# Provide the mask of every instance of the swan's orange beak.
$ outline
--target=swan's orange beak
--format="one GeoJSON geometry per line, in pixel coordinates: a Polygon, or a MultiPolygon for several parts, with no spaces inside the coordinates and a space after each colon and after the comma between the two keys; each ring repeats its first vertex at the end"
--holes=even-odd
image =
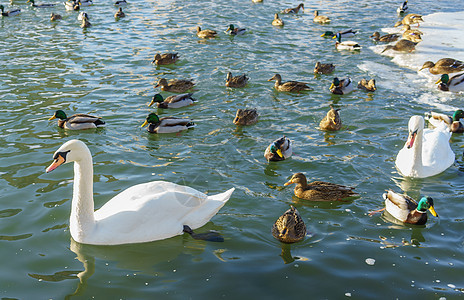
{"type": "Polygon", "coordinates": [[[415,132],[410,133],[408,139],[406,143],[407,148],[409,149],[413,146],[417,133],[417,131],[413,131],[415,132]]]}
{"type": "Polygon", "coordinates": [[[54,170],[65,162],[65,158],[60,155],[58,155],[56,159],[53,162],[46,170],[47,173],[52,171],[54,170]]]}

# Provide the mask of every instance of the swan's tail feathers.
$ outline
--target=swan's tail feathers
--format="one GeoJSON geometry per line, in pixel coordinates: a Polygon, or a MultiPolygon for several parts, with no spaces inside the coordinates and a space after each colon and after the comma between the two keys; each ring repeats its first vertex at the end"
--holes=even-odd
{"type": "Polygon", "coordinates": [[[208,196],[209,201],[210,200],[224,202],[224,204],[228,201],[235,189],[236,188],[231,188],[225,192],[218,194],[210,196],[208,196]]]}

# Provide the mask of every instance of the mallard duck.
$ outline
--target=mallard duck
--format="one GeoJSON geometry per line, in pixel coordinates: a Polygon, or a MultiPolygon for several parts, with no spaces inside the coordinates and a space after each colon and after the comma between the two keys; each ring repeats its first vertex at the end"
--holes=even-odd
{"type": "Polygon", "coordinates": [[[369,37],[373,38],[374,41],[381,42],[392,42],[396,41],[399,37],[399,35],[397,34],[387,34],[382,36],[381,37],[379,32],[375,32],[369,37]]]}
{"type": "Polygon", "coordinates": [[[1,16],[6,17],[18,15],[21,13],[21,10],[19,9],[10,10],[6,12],[3,10],[5,9],[3,5],[0,5],[1,15],[1,16]]]}
{"type": "Polygon", "coordinates": [[[304,11],[304,4],[302,3],[300,3],[297,7],[293,8],[288,8],[282,11],[282,13],[289,14],[289,13],[292,14],[297,14],[299,12],[300,8],[304,11]]]}
{"type": "Polygon", "coordinates": [[[448,74],[443,74],[440,79],[435,83],[438,84],[438,89],[442,90],[443,91],[448,91],[455,92],[464,91],[464,73],[463,73],[452,76],[451,79],[448,74]]]}
{"type": "Polygon", "coordinates": [[[408,9],[408,4],[407,6],[408,0],[404,1],[397,9],[397,13],[401,15],[405,13],[408,9]]]}
{"type": "Polygon", "coordinates": [[[283,185],[287,186],[291,184],[296,184],[294,191],[295,196],[302,199],[313,201],[340,201],[347,198],[359,195],[353,191],[354,187],[350,187],[332,183],[319,181],[315,181],[308,184],[306,177],[303,173],[295,173],[288,182],[283,185]]]}
{"type": "Polygon", "coordinates": [[[334,94],[340,95],[347,94],[353,91],[353,87],[352,80],[348,77],[341,80],[336,77],[333,80],[331,85],[329,89],[334,94]]]}
{"type": "Polygon", "coordinates": [[[424,22],[421,15],[415,14],[408,14],[400,21],[396,22],[394,26],[397,27],[401,25],[405,25],[418,24],[419,26],[419,22],[424,22]]]}
{"type": "Polygon", "coordinates": [[[50,20],[52,21],[61,20],[62,18],[63,17],[59,14],[51,13],[50,20]]]}
{"type": "Polygon", "coordinates": [[[202,30],[200,26],[197,26],[197,36],[204,39],[215,38],[217,34],[217,32],[213,30],[207,29],[202,30]]]}
{"type": "Polygon", "coordinates": [[[291,205],[291,208],[289,209],[282,215],[277,219],[272,228],[272,235],[278,240],[284,243],[293,243],[301,241],[306,235],[306,227],[304,222],[299,213],[295,207],[291,205]]]}
{"type": "Polygon", "coordinates": [[[71,11],[75,11],[80,10],[80,8],[79,1],[76,1],[72,0],[74,1],[69,1],[63,2],[64,5],[66,10],[71,11]]]}
{"type": "Polygon", "coordinates": [[[99,117],[86,114],[75,114],[69,117],[65,113],[65,112],[61,110],[57,110],[52,117],[47,120],[52,120],[58,117],[58,127],[71,130],[76,130],[93,129],[99,127],[103,127],[107,124],[99,117]]]}
{"type": "Polygon", "coordinates": [[[244,74],[236,76],[232,76],[232,74],[233,73],[229,72],[227,74],[225,86],[228,87],[240,88],[245,87],[249,79],[246,74],[244,74]]]}
{"type": "Polygon", "coordinates": [[[150,113],[141,127],[143,127],[148,124],[147,131],[151,133],[176,133],[182,131],[187,130],[196,126],[190,119],[171,117],[164,117],[160,119],[156,113],[150,113]]]}
{"type": "Polygon", "coordinates": [[[156,55],[155,53],[154,59],[152,62],[153,64],[160,65],[167,65],[172,64],[177,62],[179,58],[178,53],[165,53],[161,54],[157,53],[156,55]]]}
{"type": "Polygon", "coordinates": [[[370,79],[369,81],[363,78],[364,79],[360,79],[362,80],[358,82],[358,88],[365,91],[370,92],[374,92],[376,89],[375,79],[370,79]]]}
{"type": "Polygon", "coordinates": [[[154,95],[152,100],[149,105],[150,106],[157,102],[157,108],[178,108],[191,105],[197,100],[192,97],[193,93],[183,93],[185,94],[174,95],[170,96],[165,99],[164,100],[161,94],[156,94],[154,95]]]}
{"type": "Polygon", "coordinates": [[[433,216],[438,217],[438,214],[435,212],[433,199],[430,197],[422,197],[418,203],[410,197],[404,194],[399,194],[392,191],[388,189],[387,193],[382,194],[385,201],[385,208],[388,213],[397,219],[402,222],[411,224],[422,225],[426,224],[427,220],[427,210],[429,210],[433,216]]]}
{"type": "MultiPolygon", "coordinates": [[[[354,36],[357,32],[350,28],[350,29],[345,30],[337,32],[338,33],[339,33],[342,38],[346,38],[354,36]]],[[[321,36],[321,37],[325,37],[336,38],[336,33],[335,33],[331,31],[325,31],[321,36]]]]}
{"type": "Polygon", "coordinates": [[[78,15],[77,20],[79,21],[83,21],[85,19],[89,20],[89,15],[85,12],[81,11],[78,15]]]}
{"type": "Polygon", "coordinates": [[[329,18],[329,17],[323,15],[319,15],[319,13],[316,9],[314,12],[314,15],[313,22],[324,24],[332,22],[331,21],[329,18]]]}
{"type": "Polygon", "coordinates": [[[246,29],[244,28],[235,27],[233,24],[230,24],[226,30],[225,33],[229,34],[230,35],[243,35],[246,31],[246,29]]]}
{"type": "Polygon", "coordinates": [[[272,23],[273,26],[284,26],[284,21],[280,18],[279,17],[277,13],[276,12],[273,20],[272,23]]]}
{"type": "Polygon", "coordinates": [[[265,151],[264,156],[268,161],[279,161],[284,160],[288,158],[292,155],[292,148],[291,141],[285,136],[282,137],[274,141],[267,147],[265,151]]]}
{"type": "Polygon", "coordinates": [[[430,73],[435,75],[442,74],[448,74],[463,71],[464,69],[464,62],[451,58],[443,58],[434,63],[431,61],[426,61],[420,69],[419,71],[428,68],[430,73]]]}
{"type": "Polygon", "coordinates": [[[431,124],[435,127],[437,127],[441,126],[440,123],[444,122],[449,129],[451,133],[463,133],[464,131],[464,126],[460,121],[461,118],[464,118],[464,111],[460,109],[459,109],[454,112],[452,116],[449,116],[445,114],[433,112],[427,113],[425,113],[425,119],[431,124]]]}
{"type": "Polygon", "coordinates": [[[338,112],[341,109],[334,109],[332,105],[331,104],[331,109],[327,112],[326,116],[322,119],[319,125],[320,129],[326,131],[337,131],[341,129],[342,127],[342,122],[338,112]]]}
{"type": "Polygon", "coordinates": [[[118,11],[115,13],[114,17],[117,18],[123,18],[125,17],[125,13],[122,11],[122,7],[119,7],[118,11]]]}
{"type": "Polygon", "coordinates": [[[422,41],[421,35],[417,33],[412,31],[413,30],[407,30],[409,31],[405,31],[402,35],[402,38],[405,39],[409,40],[413,42],[418,43],[422,41]]]}
{"type": "Polygon", "coordinates": [[[92,26],[92,25],[89,20],[88,17],[88,15],[87,14],[83,15],[83,17],[81,23],[81,28],[87,28],[92,26]]]}
{"type": "Polygon", "coordinates": [[[267,81],[271,81],[275,80],[275,89],[279,91],[289,92],[293,92],[308,91],[312,90],[306,83],[294,81],[289,81],[282,83],[282,79],[280,74],[277,73],[271,78],[267,81]]]}
{"type": "Polygon", "coordinates": [[[259,115],[256,109],[238,109],[236,113],[236,115],[233,121],[234,124],[237,125],[246,126],[255,124],[258,121],[259,115]]]}
{"type": "Polygon", "coordinates": [[[395,164],[402,176],[410,177],[423,178],[436,175],[444,171],[454,163],[455,159],[455,155],[450,146],[449,141],[451,137],[451,133],[444,122],[439,126],[433,129],[424,129],[424,118],[421,116],[412,116],[409,121],[408,126],[408,138],[404,146],[399,152],[396,158],[395,164]]]}
{"type": "Polygon", "coordinates": [[[341,41],[341,37],[342,37],[340,33],[337,33],[335,37],[337,40],[335,45],[336,49],[341,50],[347,50],[354,51],[359,50],[362,48],[357,42],[351,41],[341,41]]]}
{"type": "Polygon", "coordinates": [[[160,86],[162,91],[165,91],[177,93],[184,93],[190,89],[196,84],[192,81],[190,80],[177,80],[173,79],[169,81],[169,84],[165,78],[161,78],[154,88],[156,88],[160,86]]]}
{"type": "Polygon", "coordinates": [[[31,3],[31,6],[37,8],[46,8],[55,6],[56,4],[49,3],[45,4],[35,4],[35,0],[28,0],[27,3],[31,3]]]}
{"type": "Polygon", "coordinates": [[[315,65],[314,69],[314,73],[319,74],[329,74],[335,71],[335,65],[328,63],[328,64],[317,62],[315,65]]]}
{"type": "Polygon", "coordinates": [[[385,49],[380,53],[382,53],[386,51],[391,49],[392,50],[402,52],[411,52],[415,50],[415,46],[418,44],[415,42],[413,42],[409,40],[404,39],[400,39],[395,45],[387,45],[385,49]]]}
{"type": "Polygon", "coordinates": [[[54,154],[52,163],[46,170],[47,174],[65,163],[74,162],[74,188],[71,209],[69,231],[74,241],[84,244],[103,245],[114,245],[147,242],[164,239],[183,234],[184,225],[196,230],[206,224],[225,204],[232,195],[234,188],[220,194],[212,195],[207,195],[190,187],[178,185],[167,181],[154,181],[135,185],[123,191],[111,199],[98,209],[94,211],[93,186],[93,175],[92,156],[90,151],[84,143],[78,140],[70,140],[62,145],[54,154]]]}
{"type": "Polygon", "coordinates": [[[121,6],[126,5],[128,4],[126,0],[118,0],[113,4],[116,6],[121,6]]]}

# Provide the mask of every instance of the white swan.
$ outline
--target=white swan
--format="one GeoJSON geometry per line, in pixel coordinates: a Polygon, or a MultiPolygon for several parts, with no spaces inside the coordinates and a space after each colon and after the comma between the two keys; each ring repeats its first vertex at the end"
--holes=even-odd
{"type": "Polygon", "coordinates": [[[62,145],[54,154],[54,162],[47,168],[46,172],[52,171],[62,164],[69,162],[74,162],[74,187],[70,220],[70,229],[71,235],[75,241],[86,244],[111,245],[147,242],[169,238],[183,233],[183,225],[187,225],[194,229],[205,225],[229,199],[235,188],[230,189],[224,193],[208,196],[192,188],[164,181],[156,181],[135,185],[125,190],[111,199],[94,213],[93,186],[93,170],[91,153],[85,144],[78,140],[70,140],[62,145]]]}
{"type": "Polygon", "coordinates": [[[398,170],[403,176],[423,178],[435,175],[441,173],[453,164],[455,159],[455,155],[450,146],[449,141],[451,134],[443,121],[440,126],[433,129],[424,129],[424,118],[421,116],[412,116],[409,121],[408,126],[409,134],[408,139],[404,146],[398,153],[395,163],[398,170]]]}

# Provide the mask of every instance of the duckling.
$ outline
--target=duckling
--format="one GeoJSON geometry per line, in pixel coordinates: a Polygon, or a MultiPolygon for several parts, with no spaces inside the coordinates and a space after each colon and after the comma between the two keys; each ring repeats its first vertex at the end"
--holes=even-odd
{"type": "Polygon", "coordinates": [[[233,121],[234,124],[237,125],[246,126],[255,124],[258,121],[259,115],[256,109],[238,109],[236,113],[236,115],[233,121]]]}
{"type": "MultiPolygon", "coordinates": [[[[346,38],[354,36],[357,32],[350,28],[350,29],[345,30],[337,32],[338,33],[339,33],[342,38],[346,38]]],[[[331,31],[326,31],[320,36],[323,37],[330,37],[334,39],[336,38],[336,33],[335,33],[331,31]]]]}
{"type": "Polygon", "coordinates": [[[3,17],[7,17],[19,15],[21,12],[21,10],[19,9],[10,10],[6,12],[3,10],[5,9],[3,5],[0,5],[1,15],[3,17]]]}
{"type": "Polygon", "coordinates": [[[295,196],[302,199],[313,201],[342,201],[342,200],[350,197],[354,197],[358,195],[357,193],[353,191],[354,187],[350,187],[332,183],[319,181],[315,181],[308,184],[305,175],[302,173],[295,173],[289,181],[284,184],[286,186],[295,183],[296,185],[294,192],[295,196]]]}
{"type": "Polygon", "coordinates": [[[113,4],[116,6],[121,6],[126,5],[128,4],[126,0],[118,0],[113,4]]]}
{"type": "Polygon", "coordinates": [[[197,36],[204,39],[215,38],[217,34],[217,32],[213,30],[207,29],[202,30],[200,26],[197,26],[197,36]]]}
{"type": "Polygon", "coordinates": [[[177,80],[173,79],[169,81],[169,84],[165,78],[161,78],[154,88],[156,88],[160,86],[162,91],[165,91],[177,93],[184,93],[190,89],[196,84],[192,81],[190,80],[177,80]]]}
{"type": "Polygon", "coordinates": [[[80,8],[79,1],[73,0],[69,1],[67,1],[63,3],[67,11],[76,11],[80,10],[80,8]]]}
{"type": "Polygon", "coordinates": [[[291,208],[289,209],[282,215],[277,219],[272,228],[272,235],[278,240],[284,243],[293,243],[301,241],[306,235],[306,227],[304,222],[299,213],[295,207],[291,205],[291,208]]]}
{"type": "Polygon", "coordinates": [[[398,34],[387,34],[382,36],[381,37],[379,32],[375,32],[369,37],[373,38],[374,41],[381,42],[392,42],[396,41],[399,37],[398,34]]]}
{"type": "Polygon", "coordinates": [[[86,114],[75,114],[69,117],[66,116],[65,112],[61,110],[57,110],[52,117],[47,120],[52,120],[58,117],[58,126],[61,128],[71,130],[77,130],[92,129],[106,126],[105,122],[99,117],[86,114]]]}
{"type": "Polygon", "coordinates": [[[273,20],[272,23],[273,26],[284,26],[284,21],[280,18],[279,17],[277,13],[276,12],[273,20]]]}
{"type": "Polygon", "coordinates": [[[416,47],[417,43],[405,39],[401,39],[394,45],[387,45],[385,49],[380,53],[382,53],[386,51],[391,49],[400,52],[411,52],[415,50],[415,45],[416,47]]]}
{"type": "Polygon", "coordinates": [[[388,189],[387,193],[382,194],[385,201],[385,208],[388,213],[394,217],[402,222],[411,224],[422,225],[426,224],[427,220],[427,209],[431,212],[433,216],[438,217],[438,214],[435,212],[433,199],[430,197],[422,197],[418,204],[415,200],[408,196],[403,194],[403,195],[396,193],[388,189]]]}
{"type": "Polygon", "coordinates": [[[351,41],[343,41],[342,43],[341,39],[342,35],[339,33],[337,33],[335,37],[337,40],[335,45],[336,49],[340,50],[344,50],[355,51],[359,50],[362,48],[357,42],[351,41]]]}
{"type": "Polygon", "coordinates": [[[433,112],[427,113],[425,113],[425,119],[431,124],[435,127],[439,127],[443,121],[452,133],[463,133],[464,131],[464,126],[460,121],[461,118],[464,118],[464,111],[460,109],[459,109],[454,112],[452,116],[449,116],[445,114],[433,112]]]}
{"type": "Polygon", "coordinates": [[[312,90],[306,83],[295,81],[289,81],[282,83],[282,79],[280,74],[277,73],[271,78],[267,81],[271,81],[275,80],[275,88],[277,91],[292,92],[308,91],[312,90]]]}
{"type": "Polygon", "coordinates": [[[118,11],[115,13],[114,17],[117,18],[123,18],[125,17],[125,13],[122,11],[122,7],[119,7],[118,11]]]}
{"type": "Polygon", "coordinates": [[[57,14],[51,13],[50,20],[52,21],[61,20],[62,18],[63,17],[59,14],[57,14]]]}
{"type": "Polygon", "coordinates": [[[233,73],[229,72],[227,74],[225,86],[228,87],[240,88],[245,87],[249,79],[250,78],[246,76],[246,74],[236,76],[232,76],[232,74],[233,73]]]}
{"type": "Polygon", "coordinates": [[[460,74],[454,75],[454,76],[450,78],[448,74],[443,74],[440,79],[435,84],[439,84],[437,88],[443,91],[448,91],[455,92],[464,91],[464,73],[460,74]]]}
{"type": "Polygon", "coordinates": [[[405,1],[398,7],[397,12],[400,15],[404,14],[408,9],[408,4],[407,6],[408,0],[407,0],[405,1]]]}
{"type": "Polygon", "coordinates": [[[151,133],[174,133],[187,130],[196,126],[190,119],[177,118],[173,117],[164,117],[160,119],[156,113],[150,113],[141,127],[143,127],[148,124],[147,131],[151,133]]]}
{"type": "Polygon", "coordinates": [[[85,15],[83,15],[81,26],[81,28],[87,28],[92,26],[92,25],[88,19],[88,17],[86,13],[85,15]]]}
{"type": "Polygon", "coordinates": [[[428,68],[430,73],[435,75],[442,74],[448,74],[463,71],[464,69],[464,62],[451,58],[443,58],[434,63],[431,61],[426,61],[420,69],[419,71],[428,68]]]}
{"type": "Polygon", "coordinates": [[[153,64],[160,65],[167,65],[172,64],[177,62],[179,58],[178,53],[165,53],[161,54],[157,53],[156,55],[155,53],[154,59],[152,62],[153,64]]]}
{"type": "Polygon", "coordinates": [[[418,24],[419,26],[419,22],[424,22],[421,15],[415,14],[408,14],[400,21],[396,22],[394,26],[397,27],[401,25],[405,25],[418,24]]]}
{"type": "Polygon", "coordinates": [[[354,89],[353,87],[352,80],[348,77],[341,80],[337,77],[336,76],[333,80],[331,85],[329,89],[334,94],[341,95],[350,93],[354,89]]]}
{"type": "Polygon", "coordinates": [[[235,27],[233,24],[230,24],[225,32],[226,33],[230,35],[243,35],[246,31],[246,29],[244,28],[235,27]]]}
{"type": "Polygon", "coordinates": [[[358,82],[358,88],[365,91],[370,92],[374,92],[376,89],[375,79],[370,79],[368,82],[367,80],[363,78],[364,79],[360,79],[362,80],[358,82]]]}
{"type": "Polygon", "coordinates": [[[335,71],[335,65],[328,63],[328,64],[317,62],[314,68],[314,73],[319,74],[329,74],[335,71]]]}
{"type": "Polygon", "coordinates": [[[287,14],[297,14],[299,12],[300,8],[304,11],[304,4],[302,3],[300,3],[297,7],[293,8],[288,8],[283,11],[282,12],[282,13],[287,14]]]}
{"type": "Polygon", "coordinates": [[[57,4],[40,4],[36,5],[35,2],[35,0],[28,0],[27,3],[31,3],[31,6],[37,8],[47,8],[55,6],[57,4]]]}
{"type": "Polygon", "coordinates": [[[192,97],[193,93],[187,93],[183,94],[175,95],[170,96],[165,99],[164,100],[161,94],[155,94],[152,99],[152,100],[148,106],[150,106],[157,102],[157,108],[178,108],[191,105],[197,100],[192,97]]]}
{"type": "Polygon", "coordinates": [[[327,112],[326,116],[322,119],[319,125],[320,129],[326,131],[337,131],[341,129],[342,127],[342,122],[338,112],[341,109],[334,109],[332,105],[331,104],[331,109],[327,112]]]}
{"type": "Polygon", "coordinates": [[[330,23],[331,21],[328,16],[319,15],[319,13],[316,9],[314,12],[314,16],[313,21],[314,22],[322,24],[330,23]]]}
{"type": "Polygon", "coordinates": [[[292,155],[292,150],[291,141],[285,136],[282,137],[274,141],[267,147],[265,151],[264,156],[268,161],[280,161],[284,160],[288,158],[292,155]]]}

